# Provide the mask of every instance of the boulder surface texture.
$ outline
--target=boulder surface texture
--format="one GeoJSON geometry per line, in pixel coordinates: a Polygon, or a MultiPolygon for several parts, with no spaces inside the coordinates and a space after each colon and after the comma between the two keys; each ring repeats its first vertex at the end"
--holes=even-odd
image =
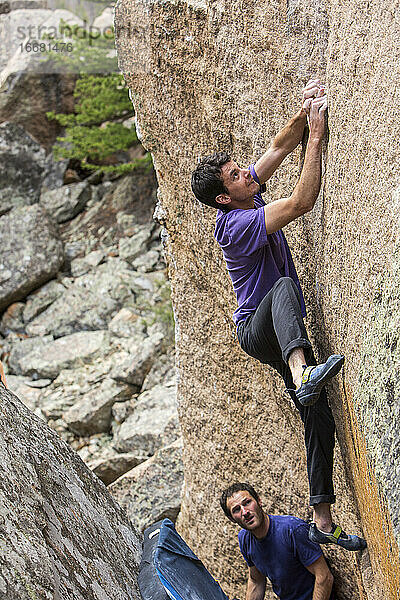
{"type": "Polygon", "coordinates": [[[0,263],[0,310],[4,310],[8,305],[23,298],[30,292],[54,277],[57,273],[64,260],[63,245],[53,222],[48,215],[39,205],[36,204],[32,206],[16,208],[0,219],[0,237],[2,241],[2,249],[0,263]]]}
{"type": "MultiPolygon", "coordinates": [[[[399,317],[400,288],[394,284],[399,263],[399,189],[398,174],[400,125],[398,84],[400,49],[399,23],[392,2],[296,2],[272,3],[266,0],[233,0],[229,5],[205,0],[168,3],[161,1],[120,0],[115,14],[119,62],[131,89],[143,145],[153,153],[160,189],[158,215],[167,228],[164,237],[171,279],[176,323],[179,410],[184,443],[185,484],[179,530],[229,593],[242,596],[246,570],[238,551],[235,528],[225,520],[218,506],[219,491],[235,480],[250,481],[260,490],[267,511],[307,516],[307,485],[301,422],[283,392],[283,386],[270,369],[247,357],[238,346],[232,321],[235,300],[221,253],[212,238],[216,212],[196,202],[190,191],[190,174],[198,158],[224,148],[244,167],[265,151],[274,135],[300,107],[301,88],[314,75],[327,82],[330,96],[329,137],[324,156],[324,183],[314,211],[285,228],[305,294],[308,311],[307,326],[321,360],[334,351],[346,354],[345,368],[328,390],[338,429],[335,478],[337,497],[335,519],[350,530],[365,534],[369,550],[355,562],[352,554],[334,550],[331,554],[334,573],[341,599],[400,597],[398,470],[400,435],[394,423],[398,422],[399,317]]],[[[268,183],[265,199],[272,200],[291,194],[298,177],[301,154],[300,148],[288,158],[268,183]]]]}
{"type": "Polygon", "coordinates": [[[141,552],[140,539],[123,511],[111,497],[106,488],[64,441],[39,418],[32,413],[10,392],[0,385],[0,471],[0,562],[2,566],[0,577],[0,597],[9,600],[106,600],[138,600],[140,596],[136,581],[141,552]]]}
{"type": "Polygon", "coordinates": [[[1,123],[0,129],[0,214],[3,214],[15,206],[34,204],[39,199],[41,176],[44,170],[45,151],[21,126],[11,123],[1,123]]]}

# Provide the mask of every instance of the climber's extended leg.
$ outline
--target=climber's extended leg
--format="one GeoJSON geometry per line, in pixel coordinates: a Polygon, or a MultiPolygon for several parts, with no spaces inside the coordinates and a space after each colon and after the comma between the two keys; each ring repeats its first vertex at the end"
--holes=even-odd
{"type": "Polygon", "coordinates": [[[310,504],[314,510],[314,518],[321,529],[330,530],[332,523],[330,505],[335,502],[334,490],[332,477],[335,439],[335,425],[332,413],[328,403],[325,387],[321,391],[319,402],[312,406],[303,406],[298,400],[294,390],[289,388],[292,382],[291,374],[286,365],[283,363],[275,367],[281,374],[289,390],[290,395],[299,413],[304,425],[304,437],[307,461],[307,469],[310,491],[310,504]]]}
{"type": "Polygon", "coordinates": [[[307,469],[310,488],[310,504],[314,510],[314,518],[317,528],[329,533],[333,525],[330,506],[335,500],[332,477],[335,426],[333,416],[327,400],[326,392],[323,383],[338,371],[343,363],[343,357],[335,355],[322,365],[315,366],[316,363],[303,321],[297,287],[291,278],[280,278],[263,299],[255,312],[238,325],[238,337],[241,347],[247,354],[276,369],[281,375],[304,424],[304,435],[307,459],[307,469]],[[308,405],[302,403],[297,394],[302,390],[301,379],[306,367],[312,365],[317,372],[312,383],[318,390],[312,389],[310,393],[315,398],[316,392],[319,398],[318,402],[308,405]]]}
{"type": "MultiPolygon", "coordinates": [[[[280,372],[284,379],[290,394],[304,424],[304,433],[307,461],[307,468],[310,490],[310,504],[313,508],[314,520],[310,527],[310,539],[319,543],[333,543],[349,550],[363,550],[366,546],[366,541],[357,536],[345,534],[340,527],[335,525],[332,520],[331,504],[335,502],[335,498],[332,478],[335,425],[332,413],[327,400],[326,389],[322,388],[318,403],[312,406],[304,406],[300,403],[294,390],[290,389],[292,382],[291,374],[286,365],[282,363],[280,372]]],[[[313,362],[313,354],[309,360],[313,362]]]]}
{"type": "MultiPolygon", "coordinates": [[[[335,425],[324,388],[320,389],[320,401],[313,406],[304,406],[297,397],[293,378],[304,372],[304,366],[316,363],[303,321],[297,287],[291,278],[280,278],[266,295],[254,313],[238,326],[238,336],[241,346],[246,353],[271,366],[279,372],[283,379],[304,424],[308,474],[310,485],[310,505],[335,502],[332,479],[334,438],[335,425]]],[[[321,521],[320,525],[327,525],[321,521]]]]}

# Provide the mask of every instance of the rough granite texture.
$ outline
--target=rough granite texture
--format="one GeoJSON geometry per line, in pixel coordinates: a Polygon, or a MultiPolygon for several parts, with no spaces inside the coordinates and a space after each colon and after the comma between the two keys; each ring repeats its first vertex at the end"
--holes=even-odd
{"type": "Polygon", "coordinates": [[[2,217],[0,223],[0,237],[2,241],[0,265],[0,312],[12,303],[24,298],[29,293],[53,278],[57,273],[64,261],[64,252],[62,242],[55,224],[48,215],[39,205],[17,207],[2,217]]]}
{"type": "Polygon", "coordinates": [[[168,446],[162,447],[150,458],[127,472],[115,481],[109,488],[111,494],[125,511],[137,529],[142,531],[153,523],[165,517],[175,521],[180,509],[180,498],[183,479],[182,452],[182,441],[179,439],[168,446]]]}
{"type": "Polygon", "coordinates": [[[10,392],[0,385],[0,468],[1,472],[0,483],[0,597],[9,600],[140,600],[136,579],[141,553],[140,536],[131,525],[125,513],[111,497],[106,488],[64,441],[40,419],[34,415],[10,392]]]}
{"type": "MultiPolygon", "coordinates": [[[[238,347],[231,317],[236,303],[221,254],[212,238],[215,212],[197,203],[192,196],[188,179],[198,157],[226,147],[244,166],[267,148],[273,135],[298,108],[302,84],[317,74],[327,82],[330,94],[329,139],[324,159],[325,171],[323,190],[313,212],[286,228],[305,293],[308,310],[308,327],[321,359],[336,350],[347,355],[342,377],[336,379],[329,392],[339,432],[336,459],[337,504],[334,518],[349,530],[365,533],[370,550],[360,558],[335,549],[330,553],[341,599],[399,598],[400,588],[398,543],[400,539],[395,463],[399,434],[394,423],[396,402],[390,399],[398,366],[398,311],[400,290],[393,280],[396,272],[394,254],[398,229],[399,87],[400,41],[397,3],[290,0],[286,3],[242,0],[228,3],[202,0],[166,2],[159,0],[119,0],[116,11],[117,42],[120,65],[130,86],[143,144],[153,154],[160,190],[157,214],[167,228],[164,237],[171,278],[176,325],[179,411],[183,436],[185,483],[179,530],[230,595],[244,596],[245,566],[238,553],[235,528],[225,520],[218,506],[218,493],[233,480],[249,480],[261,490],[268,511],[307,516],[307,487],[300,420],[284,395],[282,385],[269,369],[246,357],[238,347]]],[[[267,186],[266,198],[274,199],[289,195],[299,174],[300,149],[287,159],[267,186]]]]}
{"type": "Polygon", "coordinates": [[[44,172],[45,154],[44,149],[19,125],[12,123],[0,123],[0,215],[5,214],[14,207],[34,204],[39,199],[41,178],[44,172]]]}

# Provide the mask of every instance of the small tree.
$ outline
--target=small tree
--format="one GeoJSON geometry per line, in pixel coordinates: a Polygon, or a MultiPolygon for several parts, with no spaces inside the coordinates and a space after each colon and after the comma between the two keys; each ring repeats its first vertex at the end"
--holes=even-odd
{"type": "MultiPolygon", "coordinates": [[[[62,144],[54,148],[55,157],[79,160],[83,168],[100,170],[104,172],[125,173],[140,167],[152,168],[150,153],[131,162],[112,165],[101,164],[107,157],[120,151],[125,151],[134,146],[139,144],[134,123],[128,120],[135,115],[128,93],[128,89],[121,74],[114,72],[103,74],[93,73],[100,65],[110,71],[116,70],[116,59],[114,49],[114,33],[109,29],[107,38],[90,38],[81,26],[68,27],[69,35],[74,39],[72,52],[56,54],[56,61],[65,68],[78,72],[80,76],[76,83],[74,95],[76,101],[73,114],[57,114],[53,112],[46,113],[49,119],[54,119],[65,128],[65,135],[57,138],[62,144]]],[[[62,21],[59,28],[65,35],[66,25],[62,21]]]]}

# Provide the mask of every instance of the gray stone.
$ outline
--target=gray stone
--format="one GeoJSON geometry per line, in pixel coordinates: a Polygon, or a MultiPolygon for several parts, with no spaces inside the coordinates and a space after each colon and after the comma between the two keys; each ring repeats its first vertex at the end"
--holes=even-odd
{"type": "Polygon", "coordinates": [[[131,236],[139,231],[139,226],[137,225],[136,218],[134,214],[128,214],[125,212],[117,212],[116,218],[118,225],[125,231],[129,231],[131,236]]]}
{"type": "Polygon", "coordinates": [[[145,378],[154,362],[161,352],[163,347],[164,335],[157,331],[156,333],[144,339],[141,345],[119,365],[112,371],[111,376],[118,381],[123,381],[136,386],[141,387],[145,378]]]}
{"type": "Polygon", "coordinates": [[[135,304],[144,311],[148,310],[152,311],[156,302],[159,301],[159,293],[165,283],[165,277],[162,271],[155,271],[151,272],[142,272],[141,274],[134,277],[133,281],[135,292],[135,304]]]}
{"type": "MultiPolygon", "coordinates": [[[[83,395],[92,392],[93,389],[98,387],[103,380],[109,377],[109,373],[118,361],[121,360],[120,353],[116,352],[110,355],[107,353],[113,349],[111,347],[105,349],[93,363],[80,366],[73,369],[66,369],[62,370],[50,386],[43,391],[41,398],[41,410],[47,419],[60,419],[66,411],[80,401],[83,395]]],[[[115,406],[125,403],[122,402],[116,402],[115,406]]],[[[112,410],[114,413],[114,406],[112,410]]]]}
{"type": "Polygon", "coordinates": [[[8,389],[18,396],[23,403],[33,412],[42,418],[44,418],[39,408],[41,395],[41,390],[32,388],[29,384],[29,380],[25,377],[7,374],[7,383],[8,389]]]}
{"type": "Polygon", "coordinates": [[[125,400],[130,397],[132,392],[129,386],[118,384],[114,381],[110,379],[105,379],[98,387],[83,395],[63,416],[64,421],[73,432],[81,436],[91,435],[97,433],[109,431],[111,424],[111,409],[114,403],[119,400],[125,400]]]}
{"type": "Polygon", "coordinates": [[[44,285],[29,296],[27,298],[25,307],[23,313],[23,319],[25,323],[27,323],[36,317],[65,292],[65,287],[60,282],[53,280],[44,285]]]}
{"type": "Polygon", "coordinates": [[[2,249],[0,261],[0,311],[12,303],[24,298],[30,292],[54,277],[63,263],[63,246],[56,229],[46,212],[38,205],[16,208],[0,219],[0,238],[2,242],[2,249]]]}
{"type": "Polygon", "coordinates": [[[24,375],[21,365],[21,361],[29,354],[34,351],[41,353],[45,347],[45,346],[54,341],[54,337],[50,335],[41,337],[33,338],[17,339],[12,341],[11,346],[10,354],[8,359],[8,363],[11,373],[18,375],[24,375]]]}
{"type": "Polygon", "coordinates": [[[144,381],[142,387],[142,391],[149,390],[158,384],[170,385],[174,383],[176,379],[175,356],[173,352],[168,353],[170,354],[163,354],[155,360],[144,381]]]}
{"type": "Polygon", "coordinates": [[[135,286],[138,291],[153,292],[154,292],[155,288],[154,282],[153,278],[148,275],[140,275],[134,278],[134,282],[135,286]]]}
{"type": "Polygon", "coordinates": [[[103,600],[107,599],[140,600],[137,588],[137,575],[141,554],[140,539],[123,511],[112,498],[106,488],[64,441],[42,421],[30,412],[11,392],[0,389],[0,462],[2,470],[0,481],[0,518],[2,525],[0,596],[8,600],[58,599],[67,600],[103,600]]]}
{"type": "Polygon", "coordinates": [[[70,261],[70,262],[78,257],[83,257],[85,253],[86,247],[86,243],[83,241],[73,241],[65,243],[65,254],[66,260],[70,261]]]}
{"type": "Polygon", "coordinates": [[[55,341],[45,344],[42,348],[36,348],[27,354],[20,358],[19,364],[22,374],[38,378],[46,378],[55,379],[62,369],[72,369],[86,362],[90,362],[100,355],[104,354],[109,343],[109,335],[107,331],[89,331],[75,333],[55,340],[55,341]]]}
{"type": "Polygon", "coordinates": [[[40,203],[55,220],[60,223],[70,220],[80,213],[85,207],[91,196],[91,187],[87,182],[83,182],[66,185],[55,189],[42,192],[40,196],[40,203]]]}
{"type": "Polygon", "coordinates": [[[70,268],[72,277],[79,277],[86,274],[90,271],[92,267],[85,261],[85,258],[77,258],[71,262],[70,268]]]}
{"type": "Polygon", "coordinates": [[[10,305],[3,315],[0,322],[0,331],[5,337],[11,332],[23,333],[25,327],[22,316],[25,307],[25,303],[15,303],[10,305]]]}
{"type": "Polygon", "coordinates": [[[160,258],[159,251],[152,249],[147,252],[139,255],[136,259],[132,261],[132,265],[134,269],[144,272],[148,272],[154,270],[159,262],[160,258]]]}
{"type": "Polygon", "coordinates": [[[128,338],[134,342],[141,342],[146,335],[146,326],[142,318],[132,308],[124,307],[113,317],[108,326],[109,331],[115,336],[118,337],[128,338]]]}
{"type": "Polygon", "coordinates": [[[91,174],[87,179],[88,182],[98,188],[102,181],[103,177],[103,172],[100,170],[98,170],[91,174]]]}
{"type": "Polygon", "coordinates": [[[135,395],[132,395],[131,399],[123,402],[117,402],[113,405],[112,410],[112,415],[114,432],[133,412],[135,408],[138,394],[135,395]]]}
{"type": "MultiPolygon", "coordinates": [[[[2,26],[0,62],[0,122],[12,121],[21,125],[43,146],[49,149],[54,142],[61,129],[59,124],[54,120],[50,120],[46,114],[49,110],[57,113],[73,113],[74,101],[73,92],[77,75],[69,69],[64,69],[57,61],[47,60],[53,53],[21,51],[20,45],[37,40],[45,33],[59,36],[60,19],[65,20],[70,25],[84,22],[67,10],[36,9],[32,10],[12,9],[8,15],[0,14],[0,21],[2,26]]],[[[23,1],[14,4],[21,7],[30,3],[23,1]]],[[[68,41],[65,36],[63,41],[68,41]]]]}
{"type": "Polygon", "coordinates": [[[99,28],[102,32],[108,28],[114,27],[113,26],[114,12],[112,7],[110,6],[105,8],[101,14],[94,19],[93,23],[93,27],[99,28]]]}
{"type": "Polygon", "coordinates": [[[176,393],[175,386],[170,387],[158,385],[152,389],[141,394],[138,398],[133,414],[127,418],[116,432],[113,445],[118,452],[140,451],[150,456],[159,448],[175,440],[179,435],[176,401],[176,393]]]}
{"type": "Polygon", "coordinates": [[[45,151],[21,126],[9,122],[0,124],[0,215],[17,206],[33,204],[39,200],[41,178],[44,171],[45,151]]]}
{"type": "Polygon", "coordinates": [[[53,152],[50,152],[46,157],[44,165],[44,172],[42,180],[41,191],[41,195],[45,192],[59,188],[63,186],[64,179],[64,175],[68,165],[69,159],[62,159],[56,160],[54,157],[53,152]]]}
{"type": "Polygon", "coordinates": [[[124,508],[132,522],[141,531],[160,519],[168,518],[175,522],[180,509],[183,480],[182,445],[181,439],[172,444],[157,451],[155,455],[128,472],[113,483],[109,488],[110,492],[120,505],[124,508]]]}
{"type": "Polygon", "coordinates": [[[105,255],[103,251],[97,250],[98,251],[93,251],[81,258],[77,258],[71,262],[71,275],[74,277],[78,277],[83,275],[87,273],[91,270],[99,265],[104,259],[105,255]]]}
{"type": "Polygon", "coordinates": [[[27,386],[33,388],[42,389],[47,387],[51,385],[52,381],[53,380],[47,379],[40,379],[38,380],[27,380],[26,383],[27,386]]]}
{"type": "Polygon", "coordinates": [[[130,237],[121,238],[119,242],[119,256],[124,259],[131,263],[133,262],[135,258],[142,254],[146,251],[146,247],[151,238],[151,226],[142,226],[140,230],[134,235],[130,237]]]}
{"type": "Polygon", "coordinates": [[[118,259],[110,258],[107,263],[100,265],[97,269],[78,278],[72,283],[68,290],[47,309],[28,325],[26,329],[29,335],[44,335],[52,331],[57,337],[83,330],[92,330],[105,329],[113,316],[125,302],[134,300],[134,295],[132,290],[135,274],[131,271],[126,263],[118,259]]]}
{"type": "Polygon", "coordinates": [[[108,353],[113,351],[112,346],[104,348],[105,352],[92,363],[88,364],[84,364],[72,370],[66,369],[61,371],[58,376],[53,382],[54,388],[62,388],[70,390],[79,390],[81,394],[85,393],[91,390],[93,386],[100,382],[107,377],[109,377],[110,371],[121,358],[119,352],[108,353]]]}
{"type": "Polygon", "coordinates": [[[154,175],[150,173],[141,173],[139,177],[135,175],[124,176],[107,187],[108,182],[102,183],[102,190],[106,191],[99,201],[92,203],[90,207],[66,225],[65,235],[68,242],[81,241],[87,243],[89,239],[93,241],[92,249],[104,247],[118,246],[119,239],[134,234],[143,226],[148,229],[152,214],[154,189],[154,175]],[[122,223],[120,216],[123,212],[133,217],[129,221],[133,224],[131,233],[122,223]]]}
{"type": "Polygon", "coordinates": [[[134,215],[136,224],[148,226],[151,221],[152,213],[155,202],[155,178],[154,173],[150,172],[137,177],[136,175],[124,177],[118,181],[112,191],[112,206],[117,212],[128,212],[134,215]]]}
{"type": "MultiPolygon", "coordinates": [[[[42,391],[40,402],[41,411],[47,421],[55,421],[62,418],[63,414],[71,407],[75,405],[81,397],[81,394],[78,386],[62,388],[52,385],[42,391]]],[[[73,374],[76,371],[72,370],[73,374]]]]}
{"type": "Polygon", "coordinates": [[[109,485],[125,473],[129,471],[140,463],[144,461],[146,457],[140,459],[136,453],[119,453],[108,449],[103,454],[85,461],[88,467],[102,480],[105,485],[109,485]]]}

